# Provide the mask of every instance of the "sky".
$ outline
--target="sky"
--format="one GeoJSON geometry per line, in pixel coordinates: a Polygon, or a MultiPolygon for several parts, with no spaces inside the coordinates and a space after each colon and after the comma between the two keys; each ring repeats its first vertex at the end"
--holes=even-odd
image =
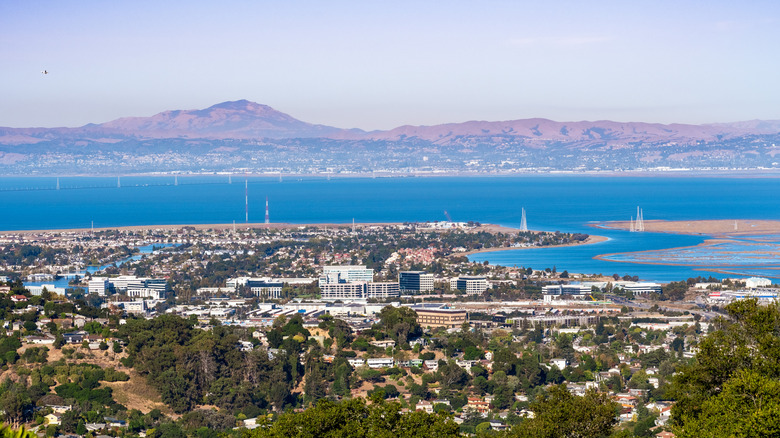
{"type": "Polygon", "coordinates": [[[177,1],[45,1],[0,0],[0,127],[79,126],[129,116],[149,116],[165,110],[205,108],[224,101],[244,99],[267,105],[304,121],[343,128],[388,129],[403,125],[427,125],[474,120],[507,120],[542,117],[560,121],[605,120],[674,123],[707,123],[780,118],[780,2],[759,0],[742,2],[716,0],[462,1],[307,1],[199,0],[177,1]]]}

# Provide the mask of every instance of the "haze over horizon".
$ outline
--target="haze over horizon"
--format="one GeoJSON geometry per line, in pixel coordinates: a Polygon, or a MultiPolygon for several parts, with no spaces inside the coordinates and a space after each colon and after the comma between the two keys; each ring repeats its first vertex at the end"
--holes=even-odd
{"type": "Polygon", "coordinates": [[[258,4],[235,1],[170,3],[142,2],[109,4],[93,1],[66,4],[49,1],[36,3],[7,2],[0,3],[0,97],[0,126],[20,127],[80,126],[130,116],[149,116],[167,110],[205,108],[223,101],[245,99],[267,105],[309,123],[368,130],[480,120],[498,121],[539,117],[559,121],[602,120],[697,124],[780,118],[780,86],[775,78],[780,62],[773,54],[780,34],[777,22],[780,5],[766,0],[740,4],[723,1],[680,4],[668,1],[639,4],[611,1],[528,4],[499,1],[485,2],[367,4],[346,2],[277,4],[258,4]]]}

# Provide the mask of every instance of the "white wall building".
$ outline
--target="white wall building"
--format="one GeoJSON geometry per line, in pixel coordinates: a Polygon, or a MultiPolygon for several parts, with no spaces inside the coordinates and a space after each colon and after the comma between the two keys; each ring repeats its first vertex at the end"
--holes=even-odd
{"type": "Polygon", "coordinates": [[[481,294],[488,289],[487,279],[483,276],[461,276],[450,280],[450,288],[464,291],[468,295],[477,295],[481,294]]]}
{"type": "Polygon", "coordinates": [[[350,282],[348,283],[327,283],[321,286],[321,299],[324,301],[364,301],[373,298],[393,298],[401,296],[398,282],[383,283],[365,282],[350,282]]]}
{"type": "Polygon", "coordinates": [[[127,281],[126,291],[125,293],[128,297],[135,298],[148,298],[157,300],[165,298],[165,292],[167,283],[165,279],[139,278],[134,278],[127,281]]]}
{"type": "Polygon", "coordinates": [[[93,277],[88,283],[88,294],[96,294],[101,296],[105,296],[110,286],[110,282],[108,277],[93,277]]]}
{"type": "Polygon", "coordinates": [[[770,279],[766,278],[756,277],[751,277],[744,280],[746,289],[754,289],[771,286],[772,283],[770,279]]]}
{"type": "Polygon", "coordinates": [[[616,282],[615,285],[620,287],[626,291],[630,291],[635,295],[644,295],[648,294],[653,293],[661,294],[662,288],[660,284],[647,282],[616,282]]]}
{"type": "Polygon", "coordinates": [[[372,368],[389,368],[394,366],[394,358],[370,358],[366,360],[367,367],[372,368]]]}
{"type": "Polygon", "coordinates": [[[591,286],[582,284],[557,284],[553,285],[547,285],[542,287],[542,292],[545,297],[550,296],[565,296],[575,298],[583,298],[591,293],[591,286]]]}
{"type": "Polygon", "coordinates": [[[319,277],[319,281],[318,285],[321,287],[325,284],[343,283],[358,282],[362,281],[367,282],[373,282],[373,270],[363,265],[347,265],[343,266],[323,266],[323,274],[319,277]]]}
{"type": "Polygon", "coordinates": [[[31,295],[38,296],[42,295],[44,287],[48,292],[60,295],[65,296],[66,294],[65,288],[61,288],[57,287],[53,284],[42,284],[44,285],[32,286],[24,286],[29,291],[31,295]]]}

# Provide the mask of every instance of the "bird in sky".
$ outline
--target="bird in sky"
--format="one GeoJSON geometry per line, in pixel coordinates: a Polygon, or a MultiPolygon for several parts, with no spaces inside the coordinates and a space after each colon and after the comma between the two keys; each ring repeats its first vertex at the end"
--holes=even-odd
{"type": "Polygon", "coordinates": [[[49,74],[48,73],[48,72],[47,70],[43,70],[41,73],[45,75],[49,74]]]}

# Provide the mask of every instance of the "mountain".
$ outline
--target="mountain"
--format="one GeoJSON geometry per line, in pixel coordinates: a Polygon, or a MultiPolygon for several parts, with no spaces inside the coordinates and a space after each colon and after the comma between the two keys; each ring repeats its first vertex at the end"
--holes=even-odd
{"type": "MultiPolygon", "coordinates": [[[[596,142],[621,143],[671,141],[686,142],[704,140],[714,140],[743,134],[750,130],[735,126],[670,124],[670,125],[635,122],[626,123],[607,121],[558,122],[546,119],[534,118],[500,122],[474,121],[428,126],[403,126],[387,131],[374,132],[363,135],[363,138],[398,141],[413,138],[441,144],[448,144],[465,137],[489,139],[493,137],[518,137],[536,141],[577,142],[591,143],[596,142]]],[[[360,135],[347,134],[353,138],[360,135]]]]}
{"type": "Polygon", "coordinates": [[[344,131],[338,128],[312,124],[301,121],[267,106],[244,100],[221,103],[202,110],[184,110],[166,111],[150,117],[126,117],[91,127],[103,132],[120,133],[150,138],[233,138],[238,139],[261,138],[302,138],[323,137],[344,131]]]}
{"type": "Polygon", "coordinates": [[[497,142],[497,138],[520,138],[536,142],[562,142],[576,144],[606,143],[669,142],[688,143],[702,141],[715,141],[746,135],[780,133],[780,121],[751,121],[703,125],[600,121],[560,122],[539,118],[492,122],[488,121],[473,121],[427,126],[403,126],[389,130],[367,132],[357,129],[345,129],[308,123],[264,105],[244,100],[222,102],[205,109],[165,111],[149,117],[127,117],[100,124],[91,124],[78,128],[0,128],[0,144],[25,144],[58,138],[71,139],[81,137],[97,140],[101,137],[220,139],[268,139],[323,138],[338,140],[401,141],[413,139],[442,145],[456,144],[466,137],[487,143],[497,142]]]}
{"type": "Polygon", "coordinates": [[[220,103],[204,109],[167,111],[148,117],[127,117],[100,124],[91,124],[75,128],[0,128],[0,174],[52,173],[56,172],[89,173],[193,171],[198,172],[242,171],[303,173],[336,172],[406,172],[422,170],[433,172],[507,172],[535,170],[614,170],[660,168],[776,168],[780,169],[780,121],[751,120],[741,122],[698,125],[603,121],[559,122],[540,118],[500,121],[474,121],[427,126],[403,126],[385,131],[364,131],[307,123],[265,105],[243,100],[220,103]]]}

